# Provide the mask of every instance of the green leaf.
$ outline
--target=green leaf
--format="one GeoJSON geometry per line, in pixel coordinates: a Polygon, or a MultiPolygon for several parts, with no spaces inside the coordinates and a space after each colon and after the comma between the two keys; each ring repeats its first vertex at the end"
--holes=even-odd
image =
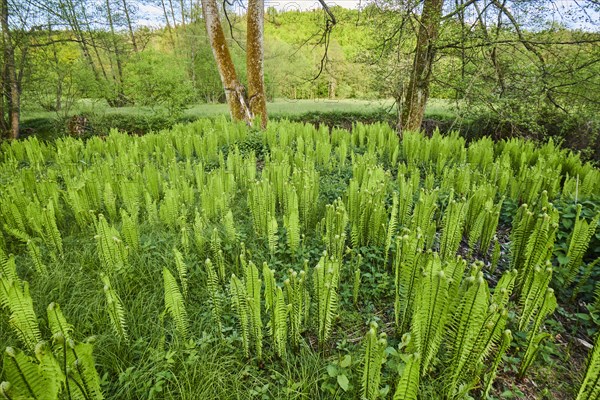
{"type": "Polygon", "coordinates": [[[327,371],[330,377],[332,377],[336,376],[338,371],[336,366],[331,364],[327,366],[327,371]]]}
{"type": "Polygon", "coordinates": [[[349,381],[346,375],[344,374],[342,374],[337,376],[337,381],[340,387],[345,391],[349,390],[348,389],[349,381]]]}
{"type": "Polygon", "coordinates": [[[352,360],[351,356],[347,354],[347,355],[343,356],[345,357],[340,361],[340,367],[345,368],[349,367],[351,364],[351,360],[352,360]]]}

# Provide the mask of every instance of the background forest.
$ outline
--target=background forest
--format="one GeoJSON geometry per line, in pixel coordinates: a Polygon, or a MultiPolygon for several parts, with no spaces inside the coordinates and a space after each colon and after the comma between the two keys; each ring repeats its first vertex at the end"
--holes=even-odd
{"type": "MultiPolygon", "coordinates": [[[[3,54],[4,74],[3,131],[10,131],[10,109],[20,104],[25,133],[69,130],[70,115],[84,115],[96,124],[98,133],[110,123],[130,132],[165,127],[176,121],[216,113],[197,104],[224,103],[225,98],[204,25],[199,2],[171,1],[156,2],[56,0],[41,1],[5,0],[3,54]],[[160,10],[162,15],[148,14],[148,10],[160,10]]],[[[435,99],[423,127],[439,126],[444,130],[462,128],[464,135],[503,137],[517,135],[540,138],[551,134],[577,149],[587,149],[587,156],[598,156],[600,85],[600,34],[597,28],[598,4],[593,1],[563,4],[551,1],[459,1],[445,3],[429,73],[429,97],[435,99]]],[[[265,83],[268,102],[287,101],[269,110],[288,118],[303,111],[325,111],[328,104],[314,102],[315,98],[338,101],[340,111],[325,123],[337,123],[344,110],[360,111],[355,119],[389,119],[393,124],[411,75],[418,28],[419,1],[380,2],[374,1],[354,10],[332,6],[336,24],[329,27],[327,14],[320,9],[304,11],[279,11],[272,6],[265,12],[265,83]],[[348,99],[372,100],[369,102],[343,102],[348,99]]],[[[224,5],[224,23],[234,63],[242,67],[245,55],[245,24],[243,4],[224,5]]],[[[239,79],[246,80],[243,70],[239,79]]]]}

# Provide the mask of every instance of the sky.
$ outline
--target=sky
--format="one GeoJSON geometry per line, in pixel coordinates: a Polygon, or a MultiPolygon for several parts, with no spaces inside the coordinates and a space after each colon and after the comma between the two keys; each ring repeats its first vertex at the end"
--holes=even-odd
{"type": "MultiPolygon", "coordinates": [[[[554,0],[552,5],[549,9],[549,17],[556,22],[573,21],[566,25],[571,28],[579,28],[591,31],[600,31],[600,12],[589,7],[586,7],[582,10],[580,6],[586,3],[586,0],[554,0]]],[[[265,8],[269,7],[273,7],[280,11],[301,11],[322,8],[317,0],[265,0],[265,8]]],[[[138,25],[155,27],[164,25],[163,11],[159,5],[138,4],[138,25]]],[[[366,4],[368,0],[325,0],[329,6],[339,6],[350,9],[357,9],[366,4]]],[[[240,13],[245,12],[240,6],[240,13]]],[[[515,15],[519,15],[517,10],[514,11],[515,15]]],[[[528,17],[524,15],[521,17],[528,17]]]]}

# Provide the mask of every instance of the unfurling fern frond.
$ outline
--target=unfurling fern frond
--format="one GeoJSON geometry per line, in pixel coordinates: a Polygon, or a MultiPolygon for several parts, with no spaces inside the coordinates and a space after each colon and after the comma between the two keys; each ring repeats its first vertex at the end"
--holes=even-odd
{"type": "Polygon", "coordinates": [[[361,280],[361,272],[359,264],[355,270],[354,272],[353,291],[353,302],[355,306],[358,304],[358,299],[361,280]]]}
{"type": "Polygon", "coordinates": [[[53,302],[48,305],[47,309],[47,313],[48,321],[51,333],[53,337],[60,334],[62,338],[66,339],[70,339],[73,331],[73,326],[68,323],[61,310],[59,304],[53,302]]]}
{"type": "Polygon", "coordinates": [[[128,341],[127,328],[124,309],[121,301],[117,293],[112,287],[109,277],[102,273],[101,278],[104,286],[103,289],[106,297],[107,305],[107,309],[111,322],[111,324],[118,338],[126,342],[128,341]]]}
{"type": "Polygon", "coordinates": [[[417,297],[415,308],[412,318],[412,326],[411,330],[417,352],[422,353],[421,374],[423,375],[427,372],[428,368],[433,361],[439,349],[445,329],[449,307],[448,293],[449,287],[449,280],[441,269],[440,260],[436,254],[427,265],[425,275],[422,280],[417,297]]]}
{"type": "Polygon", "coordinates": [[[71,398],[76,399],[102,400],[103,396],[100,387],[100,379],[96,370],[92,352],[94,347],[89,343],[76,343],[72,340],[67,340],[66,345],[67,349],[64,363],[67,367],[70,392],[71,398]]]}
{"type": "Polygon", "coordinates": [[[269,251],[270,251],[272,255],[275,251],[277,246],[278,238],[277,231],[278,233],[278,225],[277,220],[274,215],[269,215],[269,220],[267,230],[267,235],[269,251]]]}
{"type": "Polygon", "coordinates": [[[417,400],[420,376],[420,363],[421,359],[418,353],[407,355],[404,368],[392,400],[417,400]]]}
{"type": "Polygon", "coordinates": [[[381,375],[381,367],[385,360],[385,349],[387,345],[386,335],[383,332],[378,339],[377,332],[377,324],[372,322],[365,338],[364,349],[365,347],[365,355],[363,361],[363,371],[361,385],[361,399],[373,400],[377,398],[379,394],[379,386],[381,375]]]}
{"type": "Polygon", "coordinates": [[[164,293],[165,307],[167,311],[174,320],[176,328],[184,339],[187,337],[189,323],[184,301],[183,297],[176,280],[168,269],[164,266],[163,271],[164,293]]]}
{"type": "Polygon", "coordinates": [[[33,358],[26,355],[22,352],[11,347],[6,347],[3,365],[4,373],[10,385],[10,389],[13,397],[4,396],[9,399],[15,398],[53,400],[58,398],[60,390],[65,378],[52,353],[42,341],[36,348],[36,355],[38,358],[38,362],[33,358]]]}

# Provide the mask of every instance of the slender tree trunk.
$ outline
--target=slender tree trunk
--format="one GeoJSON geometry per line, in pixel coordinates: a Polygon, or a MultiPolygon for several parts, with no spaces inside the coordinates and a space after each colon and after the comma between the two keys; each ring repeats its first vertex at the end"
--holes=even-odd
{"type": "Polygon", "coordinates": [[[432,66],[435,55],[435,43],[437,39],[441,18],[443,4],[443,0],[425,0],[419,26],[413,66],[408,87],[405,95],[403,107],[400,114],[399,128],[400,132],[407,130],[419,130],[423,119],[426,103],[428,99],[432,66]]]}
{"type": "Polygon", "coordinates": [[[201,0],[203,12],[207,33],[223,86],[230,111],[232,119],[237,120],[243,120],[249,123],[252,115],[244,93],[244,88],[238,79],[221,24],[219,16],[219,12],[216,0],[201,0]]]}
{"type": "Polygon", "coordinates": [[[19,135],[20,125],[20,93],[17,80],[14,53],[14,49],[11,38],[8,17],[8,0],[2,0],[1,7],[0,23],[2,30],[2,36],[4,51],[4,61],[6,74],[4,75],[7,91],[7,98],[9,117],[9,137],[12,139],[17,139],[19,135]]]}
{"type": "Polygon", "coordinates": [[[130,35],[134,52],[138,53],[138,49],[132,24],[128,8],[127,1],[123,0],[123,6],[127,24],[130,35]]]}
{"type": "Polygon", "coordinates": [[[168,30],[172,46],[174,47],[175,45],[172,28],[170,24],[168,14],[164,0],[161,0],[161,2],[165,19],[167,28],[168,30]]]}
{"type": "Polygon", "coordinates": [[[123,72],[121,56],[116,33],[114,27],[112,12],[110,5],[110,0],[106,0],[107,14],[111,35],[115,58],[117,66],[117,75],[114,79],[117,86],[117,93],[116,106],[123,106],[126,102],[125,96],[123,90],[123,72]]]}
{"type": "Polygon", "coordinates": [[[248,95],[250,110],[253,117],[257,117],[261,119],[261,126],[266,128],[267,118],[266,101],[264,79],[264,0],[248,0],[247,25],[247,52],[246,59],[247,65],[248,95]]]}

